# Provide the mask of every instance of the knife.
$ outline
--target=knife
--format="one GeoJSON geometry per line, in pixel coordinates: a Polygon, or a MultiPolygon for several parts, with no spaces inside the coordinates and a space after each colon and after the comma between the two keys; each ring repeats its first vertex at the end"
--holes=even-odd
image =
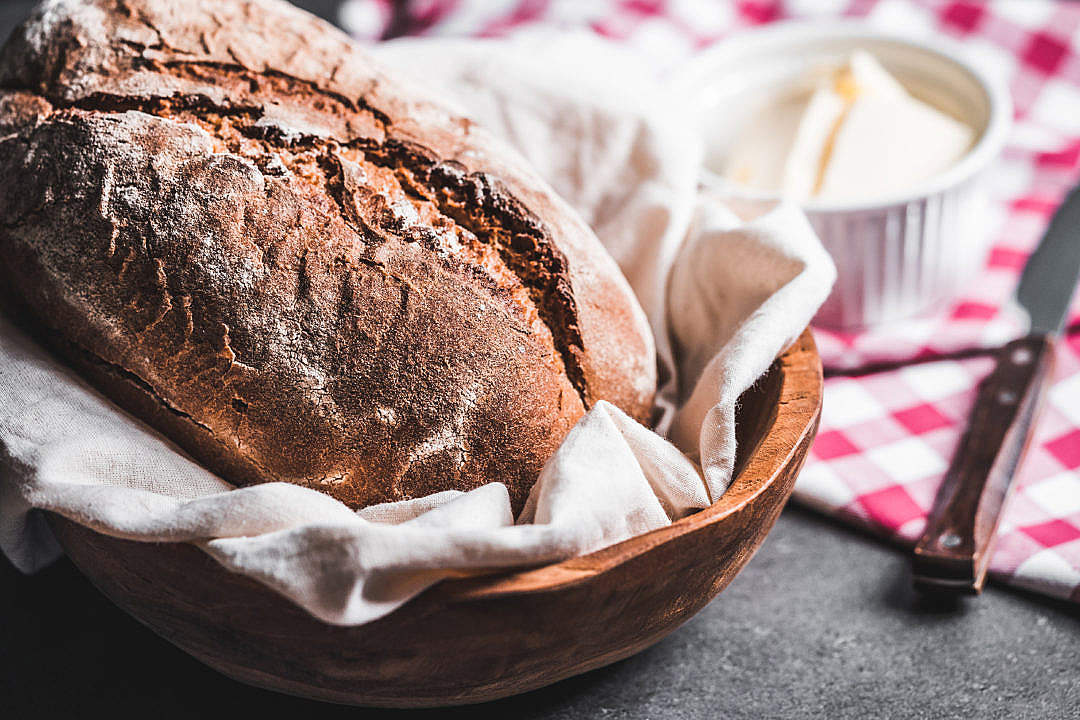
{"type": "Polygon", "coordinates": [[[1015,296],[1016,303],[1030,318],[1029,334],[998,349],[995,369],[980,384],[967,427],[933,504],[925,530],[914,549],[913,574],[916,587],[928,593],[977,594],[982,589],[1001,512],[1008,498],[1012,480],[1029,441],[1052,367],[1055,338],[1062,330],[1080,272],[1080,185],[1073,189],[1056,212],[1042,240],[1025,265],[1015,296]]]}

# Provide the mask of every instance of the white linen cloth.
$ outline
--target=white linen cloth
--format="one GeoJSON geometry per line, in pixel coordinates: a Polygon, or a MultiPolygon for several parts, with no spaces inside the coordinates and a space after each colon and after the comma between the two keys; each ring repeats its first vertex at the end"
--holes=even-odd
{"type": "Polygon", "coordinates": [[[7,320],[0,317],[0,550],[27,573],[53,561],[60,551],[36,509],[53,511],[105,534],[142,541],[193,541],[229,569],[264,582],[330,624],[357,625],[382,617],[438,580],[468,571],[547,563],[592,551],[661,526],[711,503],[729,484],[734,454],[734,409],[737,398],[802,331],[828,293],[836,272],[799,210],[785,206],[746,224],[709,197],[698,196],[696,180],[701,151],[679,99],[667,96],[648,66],[597,37],[551,36],[513,42],[413,41],[375,48],[386,62],[422,78],[516,147],[587,220],[619,262],[651,319],[669,376],[663,394],[673,445],[606,402],[599,403],[575,426],[546,466],[515,525],[505,487],[496,482],[468,493],[445,492],[419,499],[355,511],[314,490],[279,482],[237,489],[194,463],[168,441],[119,409],[42,351],[7,320]],[[680,352],[673,365],[669,335],[680,352]]]}

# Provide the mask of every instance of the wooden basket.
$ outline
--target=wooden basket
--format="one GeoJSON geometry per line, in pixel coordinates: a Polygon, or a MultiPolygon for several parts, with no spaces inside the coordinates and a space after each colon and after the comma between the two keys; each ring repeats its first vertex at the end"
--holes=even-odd
{"type": "Polygon", "coordinates": [[[741,400],[738,417],[739,454],[733,485],[715,505],[685,519],[589,555],[530,570],[442,582],[384,618],[356,628],[325,625],[266,586],[228,571],[192,545],[131,542],[105,536],[54,515],[50,517],[55,534],[75,564],[110,599],[148,627],[206,664],[242,682],[295,695],[357,705],[416,707],[480,702],[528,691],[627,657],[660,640],[704,606],[728,584],[761,544],[788,498],[816,431],[822,399],[821,364],[808,330],[741,400]]]}

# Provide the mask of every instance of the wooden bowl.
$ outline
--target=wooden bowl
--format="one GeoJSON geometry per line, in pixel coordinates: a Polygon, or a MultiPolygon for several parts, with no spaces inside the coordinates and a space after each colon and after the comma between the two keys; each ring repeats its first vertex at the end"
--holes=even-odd
{"type": "Polygon", "coordinates": [[[76,565],[104,594],[145,625],[204,663],[242,682],[300,696],[356,705],[410,707],[476,703],[523,692],[620,660],[660,640],[699,610],[731,581],[760,545],[786,502],[818,426],[822,394],[821,364],[808,330],[742,399],[738,420],[739,455],[733,485],[714,506],[669,525],[591,554],[536,569],[439,583],[385,618],[356,628],[326,625],[263,585],[228,571],[192,545],[130,542],[102,535],[54,515],[49,518],[60,542],[76,565]]]}

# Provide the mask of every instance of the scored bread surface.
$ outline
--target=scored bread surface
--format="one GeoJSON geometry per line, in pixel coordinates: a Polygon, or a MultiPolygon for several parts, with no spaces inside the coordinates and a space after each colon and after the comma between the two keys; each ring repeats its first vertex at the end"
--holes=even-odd
{"type": "Polygon", "coordinates": [[[355,507],[502,481],[517,512],[547,458],[586,409],[603,398],[645,421],[655,387],[655,359],[645,319],[615,265],[576,215],[511,152],[469,121],[450,114],[377,69],[343,34],[279,1],[64,0],[42,4],[0,51],[0,257],[4,307],[119,403],[151,423],[216,472],[236,484],[281,480],[315,487],[355,507]]]}

